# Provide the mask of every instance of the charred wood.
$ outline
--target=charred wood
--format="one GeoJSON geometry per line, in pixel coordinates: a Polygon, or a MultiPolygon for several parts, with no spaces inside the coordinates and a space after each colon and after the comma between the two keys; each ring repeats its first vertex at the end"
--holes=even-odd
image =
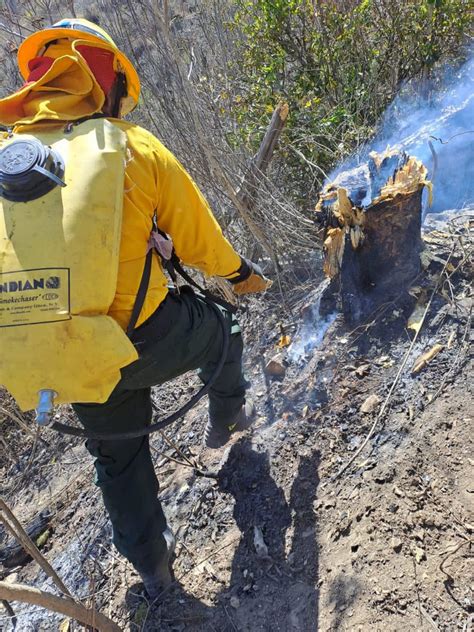
{"type": "MultiPolygon", "coordinates": [[[[406,291],[420,271],[422,200],[423,189],[427,187],[431,191],[431,183],[426,179],[427,171],[422,163],[404,153],[392,151],[381,155],[372,153],[367,164],[341,173],[322,190],[316,209],[317,217],[324,242],[324,271],[331,281],[328,292],[340,306],[347,324],[354,326],[364,321],[382,304],[394,300],[406,291]]],[[[324,304],[332,304],[326,295],[324,304]]]]}

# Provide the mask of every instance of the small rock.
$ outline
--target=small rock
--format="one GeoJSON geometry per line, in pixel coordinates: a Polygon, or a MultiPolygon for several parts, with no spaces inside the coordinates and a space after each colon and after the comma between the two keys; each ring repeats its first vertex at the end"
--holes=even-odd
{"type": "Polygon", "coordinates": [[[232,596],[230,599],[230,604],[234,609],[238,609],[240,605],[240,601],[237,596],[232,596]]]}
{"type": "Polygon", "coordinates": [[[425,533],[423,529],[416,529],[415,531],[414,529],[413,535],[415,538],[416,539],[422,542],[423,542],[425,535],[425,533]]]}
{"type": "Polygon", "coordinates": [[[416,546],[414,549],[414,553],[417,564],[424,560],[426,560],[426,554],[424,550],[420,547],[416,546]]]}
{"type": "Polygon", "coordinates": [[[283,359],[281,354],[277,354],[272,358],[268,361],[265,367],[265,373],[270,376],[275,377],[284,377],[286,373],[286,368],[283,363],[283,359]]]}
{"type": "Polygon", "coordinates": [[[357,377],[361,378],[365,376],[369,373],[371,367],[370,364],[363,364],[356,368],[354,372],[357,376],[357,377]]]}
{"type": "Polygon", "coordinates": [[[378,395],[374,394],[370,394],[372,395],[368,396],[361,406],[360,408],[360,412],[366,414],[374,412],[377,407],[381,401],[378,395]]]}
{"type": "Polygon", "coordinates": [[[268,559],[269,555],[268,554],[268,548],[264,540],[262,530],[258,526],[254,526],[254,546],[258,557],[264,559],[268,559]]]}
{"type": "Polygon", "coordinates": [[[381,484],[385,483],[390,482],[394,479],[396,471],[391,465],[380,466],[379,470],[374,473],[374,478],[375,482],[381,484]]]}
{"type": "Polygon", "coordinates": [[[38,548],[42,548],[46,543],[49,538],[51,531],[47,529],[39,535],[39,536],[36,540],[36,545],[38,548]]]}
{"type": "Polygon", "coordinates": [[[399,538],[394,537],[391,539],[391,543],[390,543],[393,550],[397,553],[399,553],[401,551],[403,544],[401,539],[399,538]]]}

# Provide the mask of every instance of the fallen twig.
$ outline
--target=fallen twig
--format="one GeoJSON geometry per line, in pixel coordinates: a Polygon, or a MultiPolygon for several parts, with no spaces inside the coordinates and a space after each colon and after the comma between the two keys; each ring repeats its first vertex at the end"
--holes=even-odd
{"type": "MultiPolygon", "coordinates": [[[[7,541],[4,545],[0,546],[0,561],[6,570],[23,565],[32,558],[26,548],[19,542],[15,532],[13,535],[14,542],[11,543],[7,541]]],[[[50,511],[37,512],[25,528],[27,535],[35,542],[46,533],[49,532],[52,520],[52,515],[50,511]]],[[[3,570],[0,573],[0,579],[3,579],[3,570]]]]}
{"type": "Polygon", "coordinates": [[[50,577],[62,593],[72,598],[71,594],[53,568],[42,554],[23,528],[21,524],[7,505],[4,500],[0,498],[0,517],[6,528],[21,544],[49,577],[50,577]]]}
{"type": "Polygon", "coordinates": [[[420,611],[423,616],[430,625],[432,629],[439,632],[439,628],[433,619],[422,605],[420,603],[420,611]]]}
{"type": "Polygon", "coordinates": [[[454,555],[463,547],[469,544],[470,545],[472,544],[472,540],[468,539],[464,539],[463,541],[458,544],[454,550],[449,553],[448,553],[439,566],[439,570],[445,574],[452,582],[454,580],[453,579],[451,575],[446,571],[443,568],[448,559],[454,555]]]}
{"type": "Polygon", "coordinates": [[[14,630],[16,629],[17,621],[17,617],[14,610],[13,609],[8,601],[4,599],[1,599],[0,601],[4,607],[9,617],[12,624],[14,630]]]}
{"type": "Polygon", "coordinates": [[[69,598],[61,597],[21,584],[10,584],[0,580],[0,600],[17,601],[38,606],[74,619],[81,623],[101,632],[123,632],[120,627],[107,617],[93,609],[88,609],[83,605],[69,598]]]}
{"type": "Polygon", "coordinates": [[[447,144],[453,139],[459,136],[467,134],[473,134],[474,130],[468,130],[466,131],[460,132],[453,135],[447,139],[445,140],[439,137],[433,136],[435,135],[430,135],[430,139],[431,138],[443,144],[447,144]]]}
{"type": "Polygon", "coordinates": [[[4,450],[3,453],[9,461],[10,463],[14,463],[17,461],[11,456],[10,451],[9,447],[7,444],[5,440],[1,435],[0,437],[0,442],[2,445],[4,450]]]}
{"type": "Polygon", "coordinates": [[[178,582],[181,582],[183,578],[193,571],[196,566],[199,566],[213,557],[226,548],[227,548],[239,540],[240,540],[240,536],[233,538],[233,539],[217,549],[212,551],[211,553],[198,562],[192,567],[180,575],[177,579],[178,582]]]}
{"type": "Polygon", "coordinates": [[[163,431],[159,430],[158,432],[162,437],[166,444],[174,450],[184,461],[184,462],[179,461],[155,449],[159,453],[165,457],[183,466],[193,468],[197,474],[203,477],[217,479],[218,475],[216,473],[201,469],[196,462],[192,460],[184,454],[182,450],[170,439],[165,435],[163,431]]]}
{"type": "MultiPolygon", "coordinates": [[[[20,416],[4,407],[0,405],[0,413],[4,414],[19,426],[22,430],[28,434],[35,440],[37,436],[37,434],[28,424],[23,421],[20,416]]],[[[50,444],[39,436],[39,440],[45,447],[50,448],[50,444]]]]}
{"type": "Polygon", "coordinates": [[[225,605],[224,606],[224,611],[228,620],[230,623],[232,627],[235,632],[238,632],[238,628],[236,626],[234,622],[230,616],[225,605]]]}
{"type": "Polygon", "coordinates": [[[421,606],[420,592],[418,583],[417,572],[416,563],[414,558],[412,558],[413,568],[414,570],[415,586],[417,598],[417,602],[420,619],[421,626],[423,622],[421,606]]]}
{"type": "Polygon", "coordinates": [[[436,392],[433,396],[429,403],[433,403],[441,393],[449,378],[451,377],[458,365],[458,362],[464,349],[464,345],[466,341],[468,333],[470,332],[472,319],[472,306],[471,308],[462,339],[459,348],[458,352],[449,370],[445,374],[443,379],[439,387],[436,392]]]}

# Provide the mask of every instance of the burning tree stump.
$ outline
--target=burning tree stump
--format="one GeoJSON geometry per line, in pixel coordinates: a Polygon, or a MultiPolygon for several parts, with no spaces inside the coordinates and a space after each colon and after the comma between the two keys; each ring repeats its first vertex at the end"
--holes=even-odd
{"type": "Polygon", "coordinates": [[[356,325],[367,319],[377,307],[396,298],[407,289],[420,270],[422,195],[423,187],[428,187],[431,195],[431,184],[427,179],[427,170],[421,162],[403,153],[392,151],[380,155],[372,152],[368,163],[354,169],[340,173],[333,182],[327,184],[321,193],[316,207],[317,219],[322,228],[324,243],[324,271],[331,280],[330,288],[339,298],[345,320],[351,325],[356,325]]]}

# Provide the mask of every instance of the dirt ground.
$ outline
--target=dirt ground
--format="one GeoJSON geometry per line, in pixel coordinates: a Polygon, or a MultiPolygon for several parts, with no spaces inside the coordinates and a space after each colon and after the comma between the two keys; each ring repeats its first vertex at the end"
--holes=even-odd
{"type": "MultiPolygon", "coordinates": [[[[157,434],[152,441],[163,504],[178,538],[174,585],[158,606],[137,597],[137,576],[110,544],[110,529],[93,476],[91,459],[80,442],[45,431],[33,438],[20,427],[11,401],[2,400],[2,495],[25,526],[45,510],[40,537],[41,549],[71,591],[86,604],[95,606],[130,631],[290,632],[335,631],[471,630],[474,615],[472,547],[473,517],[472,382],[469,360],[472,273],[466,211],[428,217],[424,237],[430,257],[410,296],[381,308],[367,324],[349,332],[339,315],[327,321],[325,337],[318,342],[323,325],[314,314],[321,288],[307,288],[285,313],[276,294],[265,303],[253,301],[241,318],[247,344],[246,366],[259,416],[252,431],[235,437],[228,448],[213,452],[201,448],[205,402],[165,432],[185,454],[214,475],[206,478],[179,462],[183,459],[157,434]],[[433,299],[416,343],[406,323],[417,299],[424,306],[431,295],[433,299]],[[278,378],[265,374],[265,363],[278,352],[286,374],[278,378]],[[439,353],[414,373],[415,361],[439,344],[439,353]],[[282,331],[292,337],[292,345],[281,350],[276,347],[282,331]],[[374,423],[375,430],[366,447],[357,454],[374,423]]],[[[12,603],[20,632],[72,631],[84,628],[40,609],[12,603]]],[[[51,582],[33,561],[2,569],[0,578],[54,591],[51,582]]],[[[197,381],[188,375],[172,386],[177,401],[184,400],[197,381]]],[[[156,406],[167,408],[172,393],[168,387],[155,391],[156,406]]],[[[6,560],[11,541],[0,531],[0,559],[6,560]]],[[[12,621],[0,609],[0,630],[13,630],[12,621]]],[[[31,417],[22,416],[25,423],[36,432],[31,417]]],[[[59,416],[73,419],[66,408],[59,416]]]]}

